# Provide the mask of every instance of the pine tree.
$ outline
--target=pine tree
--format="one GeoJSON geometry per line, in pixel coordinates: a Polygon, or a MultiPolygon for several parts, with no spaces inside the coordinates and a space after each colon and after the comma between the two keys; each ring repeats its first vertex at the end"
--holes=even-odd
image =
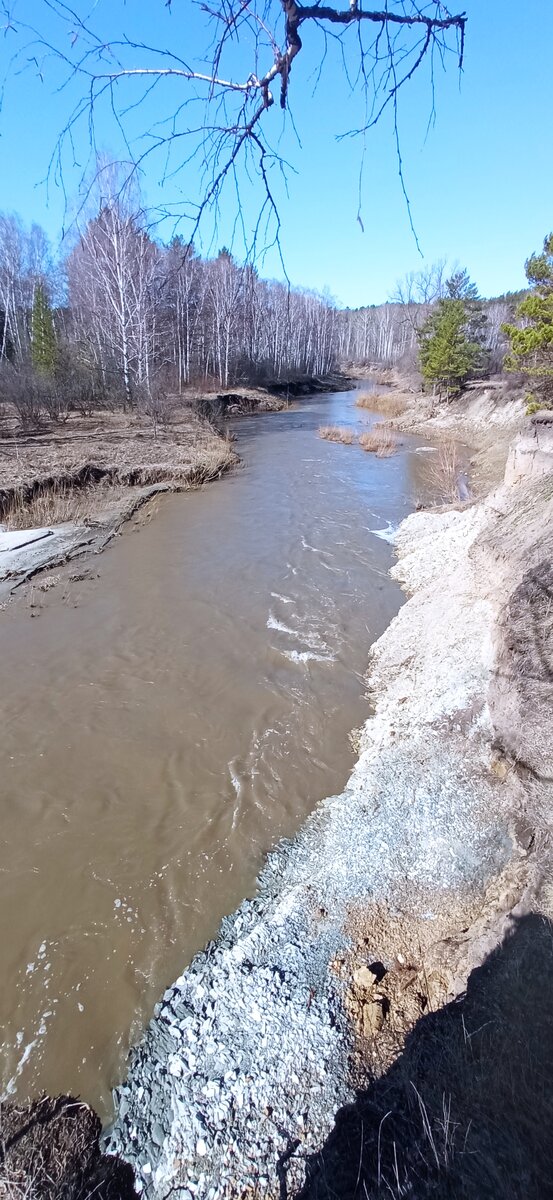
{"type": "Polygon", "coordinates": [[[522,372],[535,383],[537,407],[553,405],[553,233],[544,239],[543,252],[539,255],[532,255],[525,264],[526,275],[532,291],[517,306],[516,317],[525,323],[521,326],[506,323],[502,328],[511,341],[511,349],[505,361],[505,369],[522,372]]]}
{"type": "Polygon", "coordinates": [[[470,305],[464,299],[447,296],[439,301],[420,331],[419,336],[419,353],[421,369],[425,383],[430,385],[447,400],[461,390],[462,386],[478,367],[482,353],[482,344],[469,331],[471,316],[470,305]]]}
{"type": "Polygon", "coordinates": [[[52,375],[55,370],[57,359],[57,342],[52,311],[46,290],[43,284],[39,283],[36,287],[32,313],[31,350],[33,366],[38,373],[45,375],[52,375]]]}
{"type": "Polygon", "coordinates": [[[471,281],[469,274],[466,268],[457,268],[453,273],[446,281],[445,286],[446,296],[451,299],[458,299],[467,302],[479,302],[479,297],[477,285],[471,281]]]}

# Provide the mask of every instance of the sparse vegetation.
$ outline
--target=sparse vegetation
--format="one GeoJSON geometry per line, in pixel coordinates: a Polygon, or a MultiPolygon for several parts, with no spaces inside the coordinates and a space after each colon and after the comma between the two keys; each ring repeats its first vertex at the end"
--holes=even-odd
{"type": "Polygon", "coordinates": [[[123,489],[112,486],[103,480],[99,485],[82,488],[75,488],[63,483],[55,483],[50,487],[40,488],[30,499],[26,500],[24,491],[15,490],[12,495],[12,499],[3,518],[4,527],[9,530],[23,530],[72,522],[80,524],[90,524],[94,519],[98,520],[100,511],[108,502],[115,503],[123,497],[123,489]]]}
{"type": "Polygon", "coordinates": [[[131,1169],[118,1159],[101,1155],[99,1147],[100,1120],[88,1106],[67,1095],[51,1099],[45,1096],[29,1105],[6,1104],[0,1108],[0,1200],[115,1200],[132,1200],[135,1194],[131,1169]]]}
{"type": "Polygon", "coordinates": [[[325,440],[329,440],[346,445],[354,444],[355,436],[353,431],[347,427],[341,426],[321,426],[318,432],[320,437],[325,440]]]}
{"type": "Polygon", "coordinates": [[[356,407],[382,413],[390,417],[396,417],[403,414],[407,406],[407,402],[405,397],[389,392],[361,392],[355,401],[356,407]]]}
{"type": "Polygon", "coordinates": [[[182,489],[196,486],[215,478],[231,466],[235,459],[230,440],[220,437],[208,423],[189,410],[177,414],[170,427],[153,429],[147,417],[102,413],[88,418],[71,415],[61,433],[55,429],[38,436],[16,437],[13,432],[0,441],[3,466],[0,493],[0,520],[10,529],[25,529],[68,522],[88,524],[100,523],[119,507],[125,508],[131,488],[166,483],[182,489]]]}
{"type": "Polygon", "coordinates": [[[363,450],[370,453],[374,453],[378,457],[388,457],[394,454],[398,447],[398,441],[394,432],[387,423],[381,423],[374,426],[372,430],[362,433],[359,438],[359,444],[363,450]]]}
{"type": "Polygon", "coordinates": [[[537,399],[532,393],[529,393],[526,398],[526,406],[525,411],[526,415],[532,415],[549,407],[546,401],[537,399]]]}
{"type": "Polygon", "coordinates": [[[503,331],[510,340],[511,348],[505,362],[506,370],[524,373],[539,393],[535,401],[541,400],[540,407],[553,407],[553,233],[544,239],[542,254],[532,254],[525,264],[526,275],[531,291],[519,304],[515,314],[521,324],[504,324],[503,331]]]}
{"type": "Polygon", "coordinates": [[[462,462],[459,447],[456,441],[450,437],[445,437],[439,443],[435,453],[424,456],[428,460],[424,466],[425,483],[427,488],[433,495],[436,502],[440,504],[457,502],[461,498],[459,485],[462,469],[462,462]]]}

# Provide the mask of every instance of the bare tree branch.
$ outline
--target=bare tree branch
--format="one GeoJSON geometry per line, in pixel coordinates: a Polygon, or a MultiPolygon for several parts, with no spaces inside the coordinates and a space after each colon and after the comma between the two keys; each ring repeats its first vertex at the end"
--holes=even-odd
{"type": "Polygon", "coordinates": [[[87,17],[63,0],[38,0],[48,19],[48,32],[18,18],[17,0],[0,0],[5,36],[20,38],[12,63],[13,72],[32,68],[44,76],[54,62],[66,72],[57,89],[73,92],[80,78],[86,85],[69,112],[50,165],[50,172],[63,187],[64,162],[76,160],[75,148],[81,149],[83,126],[93,155],[84,172],[95,168],[97,111],[107,105],[127,156],[138,170],[159,151],[166,153],[162,179],[173,179],[193,162],[200,163],[204,182],[201,197],[182,206],[195,236],[205,211],[217,204],[224,185],[253,149],[264,194],[263,205],[277,217],[277,204],[267,171],[280,160],[266,139],[273,124],[262,119],[274,106],[273,86],[278,80],[281,109],[289,107],[292,68],[308,36],[322,34],[323,42],[317,74],[319,87],[332,86],[332,63],[326,61],[328,41],[337,41],[342,59],[338,68],[354,88],[357,82],[365,95],[365,120],[349,133],[366,134],[390,108],[400,181],[413,229],[399,143],[398,98],[428,59],[434,112],[434,57],[455,53],[458,70],[462,70],[467,17],[452,12],[439,0],[390,0],[383,9],[364,9],[360,0],[351,0],[345,9],[325,4],[302,4],[292,0],[200,0],[195,8],[215,31],[208,62],[189,62],[173,48],[150,46],[136,37],[104,38],[87,17]],[[149,115],[152,96],[163,86],[178,89],[163,100],[167,116],[145,124],[133,150],[129,121],[138,109],[149,115]],[[252,69],[247,76],[236,73],[236,61],[243,62],[247,47],[252,69]],[[189,106],[207,105],[203,119],[189,120],[189,106]],[[356,45],[342,41],[352,27],[357,31],[356,45]],[[349,75],[349,60],[358,56],[358,70],[349,75]],[[182,155],[179,147],[190,146],[182,155]]]}

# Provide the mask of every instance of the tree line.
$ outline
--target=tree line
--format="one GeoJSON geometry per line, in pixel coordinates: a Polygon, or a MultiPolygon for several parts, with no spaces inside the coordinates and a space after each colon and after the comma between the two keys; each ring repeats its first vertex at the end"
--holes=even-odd
{"type": "MultiPolygon", "coordinates": [[[[522,370],[529,337],[516,323],[516,296],[483,301],[465,270],[439,263],[399,281],[389,303],[352,310],[339,308],[330,297],[262,278],[252,264],[239,265],[224,247],[213,258],[204,258],[178,236],[165,245],[150,234],[145,213],[121,193],[104,197],[57,261],[40,226],[25,230],[17,217],[0,214],[0,400],[11,400],[27,423],[37,419],[43,409],[56,419],[69,410],[152,404],[157,394],[180,393],[189,387],[227,389],[232,386],[323,376],[350,364],[395,365],[407,370],[420,369],[425,385],[447,399],[471,377],[499,371],[511,343],[506,368],[522,370]]],[[[530,299],[525,295],[520,306],[523,330],[531,322],[551,248],[529,260],[530,299]]]]}
{"type": "Polygon", "coordinates": [[[215,383],[223,389],[237,382],[259,382],[290,377],[327,375],[335,365],[334,306],[312,290],[289,288],[281,282],[263,280],[252,265],[238,265],[226,248],[207,260],[177,237],[166,246],[150,236],[143,213],[131,211],[120,199],[111,199],[86,223],[61,263],[55,264],[44,235],[36,226],[26,232],[17,218],[0,214],[0,351],[2,392],[28,388],[33,374],[50,379],[60,392],[67,388],[91,401],[132,405],[139,391],[165,390],[179,392],[191,384],[215,383]]]}

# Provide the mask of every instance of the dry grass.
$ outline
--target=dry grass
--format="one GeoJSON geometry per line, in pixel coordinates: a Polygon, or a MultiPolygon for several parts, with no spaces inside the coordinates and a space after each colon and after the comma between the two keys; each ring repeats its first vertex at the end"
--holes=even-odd
{"type": "Polygon", "coordinates": [[[399,417],[406,411],[407,405],[407,399],[403,396],[392,393],[384,392],[361,392],[355,401],[356,407],[382,413],[389,417],[399,417]]]}
{"type": "Polygon", "coordinates": [[[373,453],[378,457],[388,457],[394,454],[398,447],[398,443],[396,435],[389,425],[382,423],[374,426],[371,430],[361,434],[359,438],[359,444],[364,451],[373,453]]]}
{"type": "Polygon", "coordinates": [[[8,530],[23,530],[67,523],[88,524],[99,518],[102,509],[110,500],[113,504],[123,497],[123,489],[104,482],[95,487],[78,488],[56,483],[51,487],[40,490],[27,501],[23,492],[16,490],[13,494],[13,500],[2,521],[8,530]]]}
{"type": "Polygon", "coordinates": [[[88,524],[102,522],[106,514],[125,499],[125,489],[166,483],[181,489],[195,487],[216,478],[237,460],[229,441],[220,437],[210,425],[192,412],[188,412],[175,424],[154,436],[151,425],[109,414],[98,419],[80,422],[71,429],[64,428],[62,435],[27,437],[24,442],[11,439],[0,440],[0,518],[10,531],[71,522],[88,524]]]}
{"type": "Polygon", "coordinates": [[[115,1158],[104,1157],[99,1151],[100,1120],[92,1110],[70,1097],[43,1098],[28,1105],[7,1104],[0,1107],[0,1200],[115,1200],[131,1200],[135,1195],[130,1167],[115,1158]]]}
{"type": "Polygon", "coordinates": [[[436,454],[428,455],[424,465],[424,481],[427,488],[433,495],[437,503],[456,503],[460,498],[459,483],[463,466],[459,447],[453,438],[444,438],[437,447],[436,454]]]}
{"type": "Polygon", "coordinates": [[[331,426],[321,426],[318,431],[319,437],[346,445],[354,444],[355,438],[354,432],[347,427],[331,426]]]}
{"type": "Polygon", "coordinates": [[[33,488],[16,488],[4,496],[2,522],[7,530],[23,530],[68,523],[87,525],[99,525],[128,500],[131,487],[152,485],[164,483],[173,484],[179,491],[198,487],[215,479],[235,462],[235,457],[229,444],[223,441],[220,446],[206,447],[200,450],[190,464],[177,470],[156,465],[136,467],[129,471],[109,471],[98,483],[85,486],[67,479],[53,480],[33,488]]]}
{"type": "Polygon", "coordinates": [[[62,429],[22,437],[8,436],[0,438],[0,490],[28,486],[37,480],[48,481],[73,476],[91,466],[100,474],[111,473],[122,484],[154,483],[164,480],[186,478],[191,468],[203,461],[205,470],[213,469],[214,460],[220,455],[224,459],[230,452],[226,443],[211,426],[190,408],[186,408],[168,425],[159,428],[155,434],[152,423],[139,414],[98,413],[86,418],[72,414],[62,429]]]}

